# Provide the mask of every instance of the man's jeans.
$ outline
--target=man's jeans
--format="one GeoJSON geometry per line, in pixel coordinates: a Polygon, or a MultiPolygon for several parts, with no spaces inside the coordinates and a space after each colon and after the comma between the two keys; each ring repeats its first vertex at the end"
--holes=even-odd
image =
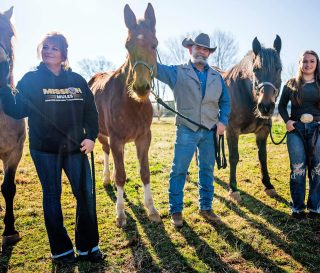
{"type": "Polygon", "coordinates": [[[71,241],[64,226],[61,205],[61,175],[63,169],[69,180],[73,193],[76,198],[77,203],[76,216],[75,239],[76,248],[80,253],[84,252],[97,250],[98,243],[99,239],[97,221],[95,210],[95,202],[92,189],[92,180],[89,163],[87,156],[81,153],[65,154],[52,154],[34,150],[30,150],[42,187],[43,195],[43,206],[45,223],[49,239],[53,259],[73,252],[73,246],[71,241]]]}
{"type": "Polygon", "coordinates": [[[199,200],[199,204],[200,210],[210,210],[212,207],[212,203],[214,190],[213,181],[213,174],[215,159],[214,152],[213,131],[201,129],[195,132],[183,125],[178,125],[176,132],[176,141],[174,149],[174,157],[170,174],[169,183],[169,209],[171,214],[183,211],[183,190],[189,165],[197,148],[198,148],[198,154],[199,172],[198,176],[199,200]]]}
{"type": "Polygon", "coordinates": [[[319,125],[317,122],[313,122],[306,124],[296,121],[295,126],[296,129],[288,134],[287,143],[290,161],[290,166],[291,170],[290,177],[291,207],[293,212],[303,211],[305,208],[306,180],[306,174],[310,171],[308,174],[309,178],[309,194],[307,203],[307,207],[309,211],[320,213],[320,139],[319,137],[315,147],[312,147],[314,142],[313,138],[314,132],[319,125]],[[308,150],[314,149],[313,153],[312,160],[308,160],[308,156],[304,146],[305,145],[308,150]],[[305,144],[302,139],[302,136],[305,140],[305,144]]]}

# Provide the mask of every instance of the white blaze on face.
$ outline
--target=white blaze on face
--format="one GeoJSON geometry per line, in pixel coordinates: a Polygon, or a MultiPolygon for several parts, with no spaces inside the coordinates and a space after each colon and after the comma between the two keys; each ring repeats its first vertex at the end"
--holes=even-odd
{"type": "Polygon", "coordinates": [[[143,34],[139,34],[137,37],[137,39],[142,40],[144,39],[144,35],[143,34]]]}

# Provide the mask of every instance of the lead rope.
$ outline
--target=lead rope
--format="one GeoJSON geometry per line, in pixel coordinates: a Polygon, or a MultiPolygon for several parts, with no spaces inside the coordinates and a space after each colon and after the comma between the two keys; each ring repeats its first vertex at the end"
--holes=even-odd
{"type": "Polygon", "coordinates": [[[272,122],[270,121],[267,125],[269,130],[270,138],[273,144],[278,145],[280,145],[282,142],[283,144],[283,142],[287,136],[287,131],[279,142],[277,142],[275,141],[272,134],[272,122]]]}
{"type": "MultiPolygon", "coordinates": [[[[227,161],[225,156],[224,141],[224,135],[219,135],[219,141],[217,141],[216,134],[216,126],[210,130],[214,131],[213,132],[213,140],[215,148],[215,157],[217,164],[218,169],[223,168],[224,170],[227,166],[227,161]],[[220,150],[222,150],[222,160],[221,158],[221,154],[220,150]],[[220,145],[220,141],[221,143],[223,145],[220,145]]],[[[153,90],[155,85],[153,77],[152,82],[151,92],[155,98],[157,102],[168,110],[172,112],[191,123],[203,129],[209,130],[208,129],[208,128],[192,120],[178,112],[165,103],[153,90]]],[[[162,64],[158,50],[156,50],[157,56],[159,60],[160,64],[162,64]]],[[[159,86],[158,89],[159,91],[159,86]]]]}

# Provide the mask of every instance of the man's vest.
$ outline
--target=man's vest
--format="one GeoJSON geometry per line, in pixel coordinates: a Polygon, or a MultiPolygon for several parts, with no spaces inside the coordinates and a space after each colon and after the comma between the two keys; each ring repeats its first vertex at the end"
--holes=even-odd
{"type": "MultiPolygon", "coordinates": [[[[177,81],[173,90],[176,106],[176,110],[183,115],[196,122],[210,129],[219,121],[219,100],[222,93],[222,88],[221,77],[219,73],[210,67],[207,72],[207,78],[205,94],[204,98],[202,100],[202,93],[199,79],[190,62],[187,64],[177,66],[177,81]]],[[[176,125],[184,125],[193,130],[193,131],[197,131],[199,127],[176,115],[176,125]]]]}

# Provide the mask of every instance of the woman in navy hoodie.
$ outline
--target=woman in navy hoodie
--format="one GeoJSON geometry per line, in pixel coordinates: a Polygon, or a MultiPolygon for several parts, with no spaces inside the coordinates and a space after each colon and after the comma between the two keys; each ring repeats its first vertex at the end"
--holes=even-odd
{"type": "Polygon", "coordinates": [[[68,178],[77,202],[75,236],[75,244],[80,259],[96,262],[104,258],[98,246],[99,239],[94,197],[92,193],[92,180],[87,154],[93,151],[96,138],[98,134],[98,121],[96,108],[93,95],[86,82],[79,74],[72,72],[68,65],[67,55],[68,51],[68,44],[66,39],[61,33],[51,32],[46,35],[38,47],[38,53],[41,57],[42,61],[35,71],[26,73],[19,82],[14,96],[12,96],[9,87],[1,89],[4,110],[7,114],[17,119],[28,117],[30,152],[42,186],[44,218],[49,239],[53,262],[72,263],[76,261],[73,245],[64,226],[61,205],[61,175],[63,170],[68,178]]]}

